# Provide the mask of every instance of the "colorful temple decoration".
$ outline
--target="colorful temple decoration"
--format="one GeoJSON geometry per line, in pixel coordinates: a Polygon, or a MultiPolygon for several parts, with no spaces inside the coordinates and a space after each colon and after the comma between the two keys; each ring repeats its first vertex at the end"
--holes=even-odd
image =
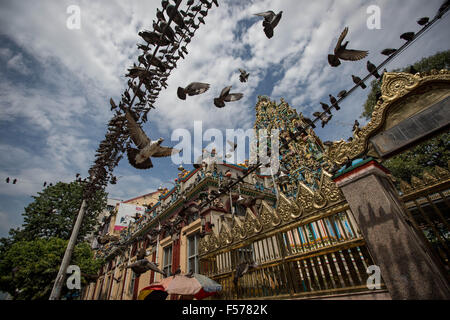
{"type": "Polygon", "coordinates": [[[323,167],[327,167],[328,163],[324,157],[324,147],[322,142],[311,128],[307,129],[308,135],[302,135],[294,142],[292,137],[300,127],[306,127],[306,123],[302,114],[298,114],[296,110],[292,108],[282,99],[280,104],[270,100],[266,97],[260,96],[256,108],[256,119],[254,127],[256,130],[261,129],[265,129],[269,132],[274,129],[278,129],[280,138],[280,147],[284,138],[289,144],[289,150],[280,151],[280,166],[283,173],[280,173],[278,182],[281,191],[287,196],[295,199],[297,192],[299,181],[313,190],[317,190],[323,167]],[[280,175],[283,177],[281,180],[280,175]]]}

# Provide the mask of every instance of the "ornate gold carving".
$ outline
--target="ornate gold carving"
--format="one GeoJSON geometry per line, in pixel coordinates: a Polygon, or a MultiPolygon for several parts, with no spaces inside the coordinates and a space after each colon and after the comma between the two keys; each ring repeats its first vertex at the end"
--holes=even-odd
{"type": "Polygon", "coordinates": [[[240,219],[236,217],[234,217],[234,224],[232,228],[232,232],[233,242],[236,242],[246,238],[246,232],[240,219]]]}
{"type": "MultiPolygon", "coordinates": [[[[407,73],[385,73],[383,79],[383,83],[381,88],[382,96],[378,103],[374,108],[370,122],[366,126],[361,129],[351,142],[339,141],[333,143],[328,149],[325,156],[328,160],[337,165],[342,166],[350,159],[354,159],[361,156],[368,151],[369,139],[381,129],[385,123],[387,114],[397,101],[408,95],[413,91],[420,87],[437,82],[444,82],[450,86],[450,70],[433,71],[428,74],[418,74],[414,75],[407,73]]],[[[426,108],[426,105],[421,108],[426,108]]]]}
{"type": "Polygon", "coordinates": [[[403,194],[407,194],[411,193],[414,189],[412,188],[410,184],[409,184],[405,181],[404,180],[400,180],[400,190],[401,190],[403,194]]]}
{"type": "Polygon", "coordinates": [[[412,176],[411,179],[411,186],[415,189],[416,189],[420,188],[424,186],[424,182],[420,179],[414,176],[412,176]]]}
{"type": "Polygon", "coordinates": [[[308,213],[314,210],[313,204],[314,202],[314,192],[311,190],[304,184],[300,182],[299,185],[297,193],[297,197],[296,201],[299,207],[301,207],[303,211],[303,213],[308,213]]]}
{"type": "Polygon", "coordinates": [[[335,183],[332,181],[331,176],[330,174],[324,171],[322,171],[322,175],[321,179],[320,188],[321,192],[324,194],[328,201],[333,202],[344,200],[344,197],[342,193],[335,183]]]}
{"type": "Polygon", "coordinates": [[[220,230],[218,238],[221,247],[224,247],[232,243],[233,241],[233,236],[231,235],[231,231],[229,228],[227,223],[223,223],[220,230]]]}
{"type": "Polygon", "coordinates": [[[220,247],[220,244],[218,238],[215,234],[214,232],[209,235],[208,247],[209,251],[212,251],[220,247]]]}
{"type": "Polygon", "coordinates": [[[434,169],[436,173],[441,179],[446,177],[450,177],[450,172],[447,170],[441,167],[437,166],[436,165],[434,169]]]}
{"type": "Polygon", "coordinates": [[[281,220],[274,209],[265,201],[263,199],[260,212],[261,222],[264,228],[266,229],[270,229],[280,224],[281,220]]]}
{"type": "Polygon", "coordinates": [[[252,209],[247,208],[244,223],[244,228],[246,232],[247,237],[260,232],[262,229],[262,225],[259,220],[251,210],[252,209]]]}
{"type": "Polygon", "coordinates": [[[277,208],[277,211],[284,222],[288,222],[292,219],[291,215],[292,211],[292,207],[291,203],[287,197],[282,193],[280,193],[279,200],[277,208]]]}
{"type": "Polygon", "coordinates": [[[428,171],[424,171],[422,179],[423,180],[425,184],[430,185],[428,184],[433,184],[438,182],[438,180],[432,173],[428,171]]]}

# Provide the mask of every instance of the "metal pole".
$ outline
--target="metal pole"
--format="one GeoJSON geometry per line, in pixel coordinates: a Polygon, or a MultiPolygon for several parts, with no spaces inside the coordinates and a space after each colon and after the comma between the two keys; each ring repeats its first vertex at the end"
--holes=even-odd
{"type": "Polygon", "coordinates": [[[54,284],[49,300],[59,300],[60,298],[62,287],[64,283],[67,268],[70,262],[75,245],[76,241],[83,218],[85,212],[86,204],[86,200],[83,199],[82,204],[78,213],[77,219],[74,227],[68,244],[60,267],[59,271],[54,284]]]}

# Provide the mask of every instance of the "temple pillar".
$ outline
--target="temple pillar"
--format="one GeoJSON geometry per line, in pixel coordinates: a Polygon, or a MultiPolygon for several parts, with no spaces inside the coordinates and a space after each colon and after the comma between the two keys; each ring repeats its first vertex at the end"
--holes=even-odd
{"type": "Polygon", "coordinates": [[[396,190],[388,175],[389,171],[373,160],[355,167],[333,179],[342,191],[351,209],[376,265],[380,268],[382,278],[392,298],[396,300],[411,299],[450,299],[450,289],[448,281],[441,268],[437,265],[424,244],[408,221],[406,213],[396,190]]]}

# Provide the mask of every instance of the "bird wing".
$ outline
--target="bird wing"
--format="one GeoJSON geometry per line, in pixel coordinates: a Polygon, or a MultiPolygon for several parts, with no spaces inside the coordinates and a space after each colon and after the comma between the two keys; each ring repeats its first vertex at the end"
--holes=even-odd
{"type": "Polygon", "coordinates": [[[192,83],[186,88],[189,95],[194,95],[201,94],[209,90],[210,86],[209,84],[205,83],[193,82],[195,83],[192,83]]]}
{"type": "Polygon", "coordinates": [[[236,144],[234,142],[227,140],[227,142],[233,149],[233,151],[236,147],[236,144]]]}
{"type": "Polygon", "coordinates": [[[228,94],[224,99],[224,101],[229,102],[241,100],[244,95],[241,93],[235,93],[233,94],[228,94]]]}
{"type": "Polygon", "coordinates": [[[226,97],[229,93],[232,87],[233,86],[228,86],[226,87],[222,90],[220,94],[220,98],[222,98],[226,97]]]}
{"type": "Polygon", "coordinates": [[[348,33],[348,27],[345,27],[345,28],[342,32],[339,38],[336,46],[334,51],[335,53],[336,55],[337,53],[340,49],[343,41],[347,35],[348,33]]]}
{"type": "Polygon", "coordinates": [[[151,156],[154,157],[167,157],[173,155],[171,154],[176,154],[181,152],[182,150],[172,148],[168,147],[163,147],[159,146],[157,149],[157,151],[151,156]]]}
{"type": "Polygon", "coordinates": [[[344,49],[346,50],[341,50],[343,51],[339,53],[339,58],[349,61],[355,61],[360,60],[364,58],[368,55],[368,51],[356,50],[350,50],[344,49]]]}
{"type": "Polygon", "coordinates": [[[272,11],[270,10],[265,12],[254,14],[257,16],[265,17],[263,18],[266,20],[270,20],[270,21],[274,18],[276,14],[272,11]]]}
{"type": "Polygon", "coordinates": [[[131,138],[137,147],[141,149],[145,147],[147,145],[151,143],[151,141],[142,129],[136,122],[128,110],[126,112],[127,125],[131,138]]]}
{"type": "Polygon", "coordinates": [[[278,24],[282,17],[282,12],[281,12],[279,13],[278,13],[272,21],[271,24],[272,28],[275,28],[278,24]]]}

